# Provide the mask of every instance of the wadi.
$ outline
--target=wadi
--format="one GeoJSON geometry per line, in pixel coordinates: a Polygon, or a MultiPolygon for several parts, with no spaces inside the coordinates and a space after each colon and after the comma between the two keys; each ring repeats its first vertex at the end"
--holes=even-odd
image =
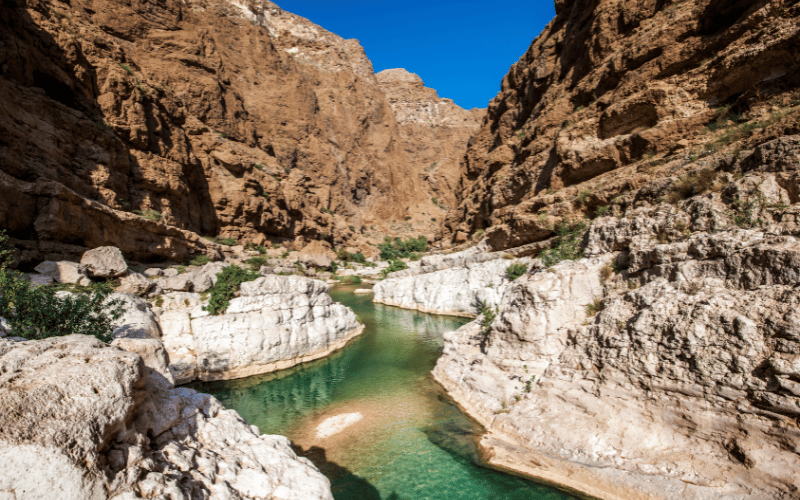
{"type": "Polygon", "coordinates": [[[1,499],[363,499],[368,500],[593,498],[607,500],[800,499],[800,59],[800,3],[791,0],[555,1],[555,17],[538,33],[483,107],[467,110],[430,88],[411,68],[375,71],[365,48],[267,0],[5,0],[0,7],[0,437],[1,499]]]}

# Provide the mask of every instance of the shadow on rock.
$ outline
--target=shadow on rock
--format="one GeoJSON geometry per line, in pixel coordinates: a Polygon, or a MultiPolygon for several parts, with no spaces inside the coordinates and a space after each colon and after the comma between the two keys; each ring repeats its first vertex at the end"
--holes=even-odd
{"type": "MultiPolygon", "coordinates": [[[[330,481],[333,494],[336,500],[381,500],[381,496],[376,488],[366,480],[356,475],[348,469],[327,459],[325,449],[314,445],[306,450],[299,446],[291,445],[297,455],[309,459],[330,481]]],[[[397,497],[393,493],[393,499],[397,497]]]]}

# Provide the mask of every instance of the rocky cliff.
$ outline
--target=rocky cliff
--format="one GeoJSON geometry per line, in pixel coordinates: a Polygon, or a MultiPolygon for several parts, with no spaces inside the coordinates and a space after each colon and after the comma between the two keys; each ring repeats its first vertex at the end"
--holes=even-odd
{"type": "MultiPolygon", "coordinates": [[[[13,0],[0,5],[0,189],[0,221],[26,250],[22,263],[76,256],[87,248],[113,244],[134,260],[183,259],[194,253],[214,254],[215,247],[197,235],[233,237],[242,243],[287,240],[298,246],[315,239],[365,248],[366,237],[389,231],[393,221],[410,220],[408,231],[433,233],[429,213],[439,213],[431,197],[451,198],[450,185],[421,179],[429,157],[409,155],[406,138],[361,46],[354,40],[343,39],[266,1],[240,3],[218,0],[184,2],[13,0]]],[[[429,146],[441,156],[458,156],[454,150],[429,146]]],[[[450,139],[430,134],[430,141],[450,139]]]]}
{"type": "MultiPolygon", "coordinates": [[[[520,278],[505,292],[494,322],[481,318],[446,337],[445,350],[433,373],[463,407],[488,428],[481,444],[490,463],[572,487],[599,498],[792,499],[799,498],[800,436],[800,341],[797,312],[800,262],[800,191],[800,136],[777,139],[724,162],[710,162],[693,177],[684,178],[684,189],[657,178],[621,199],[613,215],[595,218],[579,239],[584,258],[555,264],[549,268],[520,278]]],[[[563,239],[553,250],[563,250],[563,239]]]]}
{"type": "Polygon", "coordinates": [[[784,135],[799,132],[797,117],[798,60],[794,50],[800,38],[800,5],[791,1],[648,0],[634,3],[615,0],[573,1],[557,0],[555,17],[503,79],[501,93],[490,103],[485,122],[468,149],[458,190],[459,204],[448,216],[447,236],[459,244],[483,229],[493,249],[508,248],[550,238],[561,220],[583,215],[594,216],[600,208],[654,178],[671,178],[703,163],[702,157],[730,155],[784,135]]]}
{"type": "MultiPolygon", "coordinates": [[[[428,186],[432,196],[436,198],[437,218],[442,222],[448,209],[455,206],[456,198],[455,188],[459,178],[459,167],[469,140],[478,130],[486,109],[464,110],[449,99],[439,97],[435,90],[426,87],[420,77],[403,69],[391,69],[382,71],[376,75],[377,79],[393,110],[399,125],[404,150],[414,164],[424,166],[419,176],[428,186]]],[[[441,222],[433,226],[441,227],[441,222]]]]}

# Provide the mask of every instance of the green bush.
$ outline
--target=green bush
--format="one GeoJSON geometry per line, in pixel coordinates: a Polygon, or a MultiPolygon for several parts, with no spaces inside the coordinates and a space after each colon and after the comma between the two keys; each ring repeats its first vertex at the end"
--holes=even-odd
{"type": "Polygon", "coordinates": [[[388,274],[394,272],[404,270],[409,268],[406,263],[399,260],[395,260],[390,263],[389,267],[381,271],[381,279],[385,279],[388,274]]]}
{"type": "Polygon", "coordinates": [[[550,267],[564,260],[577,260],[583,256],[583,251],[581,248],[582,240],[587,228],[586,221],[581,221],[572,225],[565,223],[558,226],[556,230],[557,234],[553,247],[539,254],[545,266],[550,267]]]}
{"type": "Polygon", "coordinates": [[[217,274],[217,282],[210,291],[209,300],[207,305],[203,309],[213,315],[223,314],[230,304],[230,299],[233,298],[242,283],[252,281],[260,277],[259,273],[246,270],[236,265],[232,265],[224,268],[221,272],[217,274]]]}
{"type": "Polygon", "coordinates": [[[489,306],[483,304],[481,307],[480,313],[482,316],[481,326],[482,326],[481,332],[485,337],[490,332],[491,326],[495,319],[497,314],[497,308],[493,309],[489,306]]]}
{"type": "Polygon", "coordinates": [[[428,242],[426,236],[420,236],[417,238],[409,238],[403,241],[400,237],[391,238],[386,236],[384,242],[379,245],[380,255],[380,259],[390,261],[402,258],[408,258],[414,253],[422,253],[426,251],[428,246],[428,242]]]}
{"type": "Polygon", "coordinates": [[[520,277],[526,273],[528,269],[526,265],[521,263],[515,263],[507,267],[506,272],[506,277],[509,281],[513,281],[520,277]]]}
{"type": "Polygon", "coordinates": [[[208,256],[204,255],[200,255],[195,257],[189,262],[190,265],[195,266],[202,266],[211,262],[211,260],[208,256]]]}
{"type": "Polygon", "coordinates": [[[155,210],[149,209],[145,209],[144,211],[138,210],[133,210],[133,213],[143,218],[154,221],[158,222],[163,219],[163,215],[155,210]]]}
{"type": "Polygon", "coordinates": [[[354,285],[359,285],[363,283],[363,281],[361,277],[357,276],[346,276],[341,279],[341,283],[345,284],[354,285]]]}
{"type": "Polygon", "coordinates": [[[13,263],[11,250],[5,231],[0,231],[0,311],[0,316],[6,319],[11,329],[11,335],[33,340],[73,334],[91,335],[104,342],[110,342],[113,338],[113,330],[112,323],[124,314],[123,301],[119,299],[107,300],[112,287],[96,287],[92,293],[60,298],[56,296],[56,290],[46,286],[35,287],[19,273],[8,268],[13,263]]]}
{"type": "Polygon", "coordinates": [[[343,262],[354,262],[362,264],[366,262],[365,256],[360,252],[355,253],[355,254],[348,252],[342,248],[337,249],[337,258],[343,262]]]}
{"type": "Polygon", "coordinates": [[[256,271],[260,269],[267,261],[267,259],[263,257],[252,257],[247,260],[246,263],[250,266],[252,270],[256,271]]]}

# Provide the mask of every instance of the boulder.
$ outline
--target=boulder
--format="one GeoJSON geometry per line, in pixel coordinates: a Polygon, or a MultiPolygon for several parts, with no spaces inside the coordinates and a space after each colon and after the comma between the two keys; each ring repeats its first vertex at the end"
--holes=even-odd
{"type": "Polygon", "coordinates": [[[330,268],[332,262],[335,257],[335,253],[331,250],[327,244],[317,240],[313,240],[298,253],[297,260],[307,267],[322,268],[326,269],[330,268]]]}
{"type": "Polygon", "coordinates": [[[41,274],[49,276],[59,283],[76,284],[85,286],[91,284],[91,282],[85,273],[85,271],[81,265],[77,263],[68,261],[44,261],[35,267],[34,270],[41,274]]]}
{"type": "Polygon", "coordinates": [[[139,296],[145,296],[155,285],[155,283],[141,274],[129,271],[127,275],[120,280],[120,285],[116,291],[130,293],[139,296]]]}
{"type": "Polygon", "coordinates": [[[128,268],[124,258],[120,250],[115,247],[108,246],[104,247],[99,247],[88,251],[83,254],[80,264],[84,267],[90,276],[98,278],[112,278],[124,275],[128,268]]]}
{"type": "Polygon", "coordinates": [[[45,285],[49,285],[54,283],[54,279],[50,276],[39,274],[32,273],[24,276],[30,281],[33,286],[36,287],[45,285]]]}
{"type": "Polygon", "coordinates": [[[150,308],[147,301],[130,293],[117,291],[117,292],[110,294],[108,300],[118,300],[122,301],[123,315],[113,323],[113,333],[115,338],[155,339],[159,339],[161,335],[156,317],[150,308]]]}
{"type": "Polygon", "coordinates": [[[150,268],[144,271],[144,275],[149,278],[155,278],[160,277],[164,275],[164,270],[159,268],[150,268]]]}

